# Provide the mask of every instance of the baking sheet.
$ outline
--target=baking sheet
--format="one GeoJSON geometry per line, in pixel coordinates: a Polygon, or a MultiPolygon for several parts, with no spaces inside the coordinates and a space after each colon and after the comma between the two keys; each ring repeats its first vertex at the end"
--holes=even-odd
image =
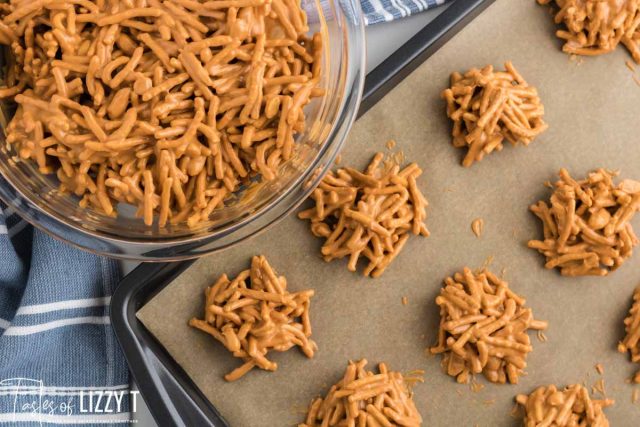
{"type": "MultiPolygon", "coordinates": [[[[528,239],[541,237],[541,226],[527,206],[550,195],[542,183],[555,180],[558,169],[565,166],[577,178],[598,167],[620,169],[623,177],[640,179],[640,123],[638,115],[640,91],[624,61],[630,58],[622,48],[606,56],[573,60],[561,52],[549,11],[532,0],[498,0],[368,112],[353,127],[341,163],[364,167],[376,151],[387,151],[385,141],[395,139],[406,158],[419,163],[425,172],[418,182],[430,203],[427,224],[432,234],[429,238],[412,237],[396,260],[379,280],[346,271],[346,260],[324,263],[318,254],[322,241],[310,235],[307,224],[292,215],[262,234],[225,252],[201,259],[141,309],[137,315],[233,426],[289,426],[303,421],[307,404],[340,378],[349,359],[367,358],[371,364],[384,360],[395,370],[425,369],[425,383],[415,387],[415,400],[427,426],[516,426],[522,423],[510,415],[516,393],[528,393],[540,385],[584,382],[590,387],[600,378],[593,365],[602,363],[607,396],[616,399],[615,406],[605,410],[613,427],[637,426],[640,422],[640,404],[631,404],[633,385],[624,382],[639,368],[616,350],[634,287],[640,284],[640,253],[636,254],[617,271],[604,278],[566,278],[543,268],[544,257],[525,246],[528,239]],[[506,278],[515,291],[526,297],[537,318],[550,321],[545,344],[532,335],[534,350],[529,356],[527,372],[518,385],[494,385],[479,377],[484,388],[476,393],[440,371],[440,356],[426,356],[425,349],[435,341],[439,314],[434,301],[444,278],[465,266],[480,267],[493,256],[491,268],[496,274],[506,267],[506,278]],[[274,268],[287,277],[291,289],[316,289],[311,308],[314,341],[320,346],[315,358],[310,360],[297,350],[268,355],[280,365],[275,373],[254,370],[236,383],[226,383],[221,377],[241,363],[209,336],[186,326],[189,318],[202,315],[203,290],[223,273],[234,275],[248,267],[251,255],[265,254],[274,268]],[[450,127],[439,92],[447,86],[450,72],[488,64],[498,66],[511,59],[530,84],[538,86],[550,128],[527,148],[509,146],[467,169],[459,166],[464,152],[450,145],[450,127]],[[478,240],[469,225],[478,216],[485,220],[484,235],[478,240]],[[409,298],[406,307],[401,302],[402,296],[409,298]]],[[[640,227],[638,216],[633,225],[640,227]]]]}

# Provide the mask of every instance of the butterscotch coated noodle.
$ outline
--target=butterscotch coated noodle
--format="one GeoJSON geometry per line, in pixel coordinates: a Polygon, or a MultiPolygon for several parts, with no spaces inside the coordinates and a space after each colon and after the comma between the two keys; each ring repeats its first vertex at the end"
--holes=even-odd
{"type": "Polygon", "coordinates": [[[477,218],[472,221],[471,225],[471,229],[474,234],[478,239],[482,236],[484,227],[484,220],[481,218],[477,218]]]}
{"type": "Polygon", "coordinates": [[[529,208],[543,222],[544,240],[530,240],[528,245],[546,256],[546,268],[559,268],[562,275],[571,276],[593,275],[603,276],[616,269],[632,255],[632,248],[639,243],[630,221],[640,208],[640,182],[628,179],[613,183],[617,173],[600,168],[588,174],[587,178],[580,180],[573,179],[565,168],[559,171],[560,179],[554,185],[553,193],[550,198],[550,205],[544,201],[540,201],[529,208]]]}
{"type": "Polygon", "coordinates": [[[412,163],[402,169],[394,162],[384,161],[383,153],[377,153],[367,168],[362,172],[352,168],[341,168],[333,172],[329,172],[312,194],[311,199],[315,202],[315,206],[298,214],[299,218],[309,220],[311,231],[315,236],[325,238],[321,251],[325,261],[349,257],[348,267],[349,271],[356,271],[358,261],[362,256],[369,261],[363,272],[365,276],[379,277],[402,250],[410,234],[428,236],[429,234],[425,224],[427,201],[418,187],[416,180],[423,172],[416,163],[412,163]]]}
{"type": "MultiPolygon", "coordinates": [[[[624,321],[626,335],[622,341],[618,344],[618,350],[623,353],[629,352],[632,362],[640,363],[640,286],[635,291],[633,297],[633,303],[628,316],[624,321]]],[[[633,379],[635,383],[640,383],[640,370],[635,375],[633,379]]]]}
{"type": "Polygon", "coordinates": [[[91,207],[115,217],[118,202],[136,205],[146,225],[186,222],[191,227],[205,220],[242,186],[258,175],[267,180],[276,179],[279,165],[292,157],[294,136],[305,128],[304,105],[323,92],[318,86],[321,69],[322,35],[308,36],[307,18],[298,0],[12,0],[0,5],[0,43],[11,47],[5,84],[0,90],[0,97],[14,99],[18,108],[6,131],[6,138],[21,158],[34,160],[42,174],[57,174],[61,190],[79,197],[81,207],[91,207]]]}
{"type": "Polygon", "coordinates": [[[518,142],[528,145],[548,127],[543,120],[544,108],[535,87],[529,85],[510,62],[505,62],[505,71],[496,71],[491,64],[481,69],[473,68],[462,75],[457,72],[451,74],[451,87],[444,90],[441,95],[447,104],[447,116],[453,121],[452,140],[454,147],[467,147],[467,152],[462,163],[467,168],[475,162],[482,160],[486,154],[502,150],[505,139],[515,146],[518,142]]]}
{"type": "Polygon", "coordinates": [[[555,24],[562,24],[563,28],[556,32],[557,37],[565,41],[563,51],[571,54],[591,56],[612,52],[621,42],[628,50],[636,63],[640,63],[640,0],[537,0],[541,4],[555,3],[558,9],[555,18],[555,24]]]}
{"type": "Polygon", "coordinates": [[[205,307],[203,319],[192,318],[188,324],[207,333],[223,344],[234,356],[242,359],[244,363],[224,377],[228,381],[235,381],[255,367],[274,372],[278,367],[276,363],[266,358],[269,351],[285,351],[297,345],[307,357],[312,358],[318,346],[310,338],[312,332],[309,314],[310,300],[314,294],[314,290],[304,290],[290,293],[287,289],[287,282],[284,276],[278,276],[269,264],[264,256],[253,256],[250,269],[243,271],[231,281],[224,273],[215,284],[205,290],[205,307]]]}
{"type": "Polygon", "coordinates": [[[599,400],[591,399],[587,388],[579,384],[567,386],[564,390],[558,390],[555,385],[541,386],[529,395],[519,394],[516,398],[516,402],[524,407],[525,412],[524,427],[562,427],[566,426],[595,427],[610,427],[603,409],[614,404],[613,400],[609,399],[599,400]]]}
{"type": "Polygon", "coordinates": [[[525,307],[525,299],[513,292],[506,281],[500,279],[486,269],[476,273],[465,267],[462,272],[458,272],[452,277],[447,277],[436,301],[440,309],[440,324],[437,344],[429,350],[434,354],[443,354],[442,364],[448,375],[454,376],[459,383],[467,383],[473,374],[483,374],[490,382],[516,384],[525,369],[527,356],[533,349],[527,331],[532,330],[543,330],[547,328],[547,322],[534,319],[532,309],[525,307]]]}
{"type": "Polygon", "coordinates": [[[407,382],[401,373],[389,370],[385,363],[378,364],[379,374],[366,370],[367,360],[363,359],[357,362],[350,361],[343,377],[340,381],[331,387],[327,395],[323,398],[318,397],[311,402],[305,423],[301,424],[297,427],[351,426],[366,427],[366,426],[385,427],[397,426],[416,427],[422,425],[422,419],[414,404],[412,392],[409,390],[407,382]]]}

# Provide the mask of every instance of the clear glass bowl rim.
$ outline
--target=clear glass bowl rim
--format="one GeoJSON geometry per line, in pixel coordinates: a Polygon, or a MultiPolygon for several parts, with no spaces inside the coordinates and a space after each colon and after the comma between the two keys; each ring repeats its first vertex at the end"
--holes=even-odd
{"type": "Polygon", "coordinates": [[[345,92],[334,123],[326,139],[313,162],[286,188],[263,209],[222,230],[214,230],[206,235],[177,238],[127,239],[94,232],[76,225],[70,221],[63,221],[48,213],[18,190],[4,175],[0,173],[0,198],[26,221],[55,238],[84,250],[113,258],[142,261],[163,262],[184,260],[198,257],[227,248],[262,232],[289,214],[305,200],[333,164],[335,158],[344,144],[348,133],[356,117],[363,90],[365,71],[365,44],[363,15],[358,0],[332,0],[345,16],[343,20],[347,34],[345,47],[349,60],[346,66],[345,92]]]}

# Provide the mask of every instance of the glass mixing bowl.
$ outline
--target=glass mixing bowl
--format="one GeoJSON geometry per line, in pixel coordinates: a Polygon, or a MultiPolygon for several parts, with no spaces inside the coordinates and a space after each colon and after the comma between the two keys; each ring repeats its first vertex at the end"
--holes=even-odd
{"type": "MultiPolygon", "coordinates": [[[[327,42],[324,47],[322,80],[320,86],[326,89],[326,96],[314,99],[305,109],[306,121],[305,131],[296,136],[296,152],[291,160],[281,165],[277,179],[266,182],[257,182],[235,194],[225,207],[214,211],[209,220],[190,229],[186,224],[168,225],[164,228],[145,226],[141,218],[135,218],[135,207],[118,204],[118,218],[108,217],[96,209],[80,208],[76,197],[58,192],[58,182],[54,175],[42,175],[33,162],[20,160],[12,147],[4,141],[4,131],[0,137],[0,197],[26,220],[57,238],[83,249],[117,258],[147,261],[165,261],[192,258],[225,248],[254,235],[288,214],[306,198],[331,166],[344,141],[356,115],[362,92],[365,70],[364,24],[358,0],[302,0],[302,7],[306,10],[311,31],[324,31],[327,42]]],[[[0,125],[3,129],[13,112],[13,105],[2,105],[0,125]]]]}

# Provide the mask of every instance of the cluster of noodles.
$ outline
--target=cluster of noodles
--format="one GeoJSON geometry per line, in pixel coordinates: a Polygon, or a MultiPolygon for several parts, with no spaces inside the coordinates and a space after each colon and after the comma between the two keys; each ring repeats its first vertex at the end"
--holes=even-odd
{"type": "Polygon", "coordinates": [[[456,377],[458,382],[465,383],[470,379],[470,375],[483,373],[488,380],[495,383],[509,382],[515,384],[526,366],[526,358],[532,348],[527,331],[532,330],[542,330],[547,328],[547,322],[535,320],[531,309],[525,307],[525,299],[513,292],[508,284],[486,269],[476,274],[464,267],[463,271],[445,279],[445,284],[436,300],[441,316],[437,345],[430,349],[431,353],[443,353],[443,365],[448,375],[456,377]]]}
{"type": "Polygon", "coordinates": [[[379,373],[375,374],[365,369],[367,362],[366,358],[356,362],[350,362],[341,381],[331,387],[326,397],[314,399],[310,405],[305,423],[299,425],[298,427],[336,426],[381,427],[401,426],[410,427],[419,427],[422,423],[422,419],[414,404],[412,396],[407,383],[409,378],[405,379],[401,373],[390,371],[384,363],[379,363],[379,373]]]}
{"type": "Polygon", "coordinates": [[[187,222],[191,227],[203,221],[237,189],[258,174],[267,180],[276,178],[278,165],[292,157],[294,134],[305,129],[304,107],[312,97],[323,95],[319,82],[322,41],[320,33],[309,37],[306,16],[297,0],[14,0],[0,5],[0,43],[11,47],[5,87],[0,88],[0,97],[14,99],[18,110],[6,129],[7,140],[22,158],[34,160],[43,174],[57,173],[61,190],[78,196],[82,207],[90,206],[115,217],[117,202],[135,204],[146,225],[151,225],[157,213],[159,224],[187,222]]]}
{"type": "Polygon", "coordinates": [[[441,96],[447,103],[447,116],[453,121],[452,140],[454,147],[467,147],[467,152],[462,163],[467,168],[477,161],[481,161],[485,155],[502,150],[505,139],[515,146],[518,142],[527,145],[548,128],[547,124],[543,121],[544,109],[536,88],[529,85],[510,62],[505,62],[505,71],[496,71],[491,64],[481,69],[473,68],[462,75],[456,71],[450,76],[451,87],[444,90],[441,96]]]}
{"type": "MultiPolygon", "coordinates": [[[[631,362],[640,363],[640,286],[635,291],[633,297],[633,303],[628,316],[624,321],[626,335],[622,341],[618,344],[618,350],[622,353],[630,352],[631,362]]],[[[640,383],[640,370],[634,376],[633,381],[636,383],[640,383]]]]}
{"type": "Polygon", "coordinates": [[[525,410],[524,427],[561,426],[602,427],[610,427],[602,408],[613,405],[614,401],[609,399],[601,400],[595,400],[590,397],[587,388],[580,384],[567,386],[564,390],[558,390],[555,385],[543,386],[538,388],[529,395],[520,394],[516,398],[516,402],[523,406],[525,410]]]}
{"type": "Polygon", "coordinates": [[[549,205],[543,200],[529,208],[543,222],[544,240],[530,240],[528,245],[546,256],[546,268],[559,268],[562,275],[569,276],[595,275],[603,276],[618,268],[632,255],[634,246],[639,243],[630,221],[640,209],[640,182],[628,179],[622,181],[618,184],[614,184],[613,179],[617,173],[601,169],[591,172],[586,179],[578,180],[573,179],[566,169],[561,169],[549,205]]]}
{"type": "Polygon", "coordinates": [[[292,347],[299,346],[306,356],[312,358],[317,348],[315,342],[310,339],[311,327],[309,316],[310,299],[314,294],[313,290],[291,292],[287,291],[287,280],[282,276],[277,276],[264,256],[254,256],[251,263],[251,268],[242,272],[232,280],[223,274],[216,283],[205,291],[205,307],[203,320],[194,318],[189,321],[189,325],[209,334],[219,341],[235,356],[244,360],[243,364],[225,376],[226,381],[235,381],[255,367],[271,371],[277,370],[277,364],[266,358],[268,351],[286,351],[292,347]]]}
{"type": "Polygon", "coordinates": [[[565,40],[563,51],[572,54],[591,56],[607,53],[612,51],[621,43],[629,50],[635,62],[640,63],[640,0],[537,0],[541,4],[548,4],[554,2],[559,9],[555,16],[556,24],[563,24],[566,28],[555,32],[558,38],[565,40]]]}
{"type": "Polygon", "coordinates": [[[299,213],[299,219],[309,219],[311,231],[314,235],[326,239],[322,247],[321,252],[326,262],[349,256],[348,270],[356,271],[358,261],[362,255],[369,261],[364,270],[364,276],[379,277],[402,250],[410,234],[428,236],[429,234],[425,224],[427,201],[417,186],[416,179],[423,172],[415,162],[401,170],[399,166],[389,161],[383,166],[383,154],[378,152],[364,172],[348,167],[327,174],[316,190],[312,193],[311,198],[315,203],[314,207],[299,213]]]}

